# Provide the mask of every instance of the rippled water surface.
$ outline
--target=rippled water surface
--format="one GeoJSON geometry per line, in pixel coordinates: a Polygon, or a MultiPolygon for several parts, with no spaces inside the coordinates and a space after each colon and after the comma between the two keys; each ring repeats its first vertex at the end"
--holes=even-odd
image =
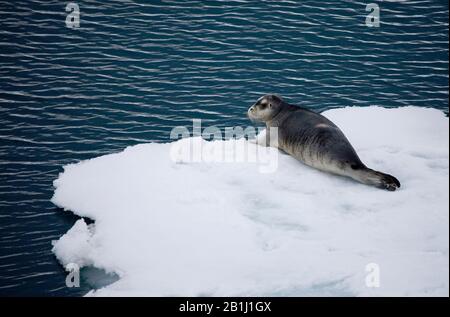
{"type": "Polygon", "coordinates": [[[65,1],[0,1],[0,295],[82,295],[89,287],[65,288],[65,273],[51,252],[51,241],[57,239],[70,228],[76,218],[50,204],[53,189],[52,182],[62,170],[62,165],[113,152],[138,143],[168,141],[171,128],[178,125],[192,125],[191,118],[202,118],[204,123],[221,126],[248,125],[244,112],[262,93],[275,92],[294,102],[320,111],[334,107],[379,105],[387,108],[411,105],[437,108],[448,112],[448,1],[442,1],[263,1],[78,1],[81,13],[81,28],[71,30],[65,26],[65,1]],[[379,3],[382,23],[378,29],[365,26],[366,5],[370,2],[379,3]]]}

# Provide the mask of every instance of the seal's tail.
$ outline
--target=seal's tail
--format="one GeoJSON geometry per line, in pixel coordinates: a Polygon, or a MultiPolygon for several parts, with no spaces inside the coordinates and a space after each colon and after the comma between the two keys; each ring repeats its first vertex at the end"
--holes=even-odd
{"type": "Polygon", "coordinates": [[[360,169],[356,175],[355,179],[362,183],[391,191],[394,191],[401,186],[401,185],[398,179],[391,175],[380,172],[368,168],[360,169]]]}

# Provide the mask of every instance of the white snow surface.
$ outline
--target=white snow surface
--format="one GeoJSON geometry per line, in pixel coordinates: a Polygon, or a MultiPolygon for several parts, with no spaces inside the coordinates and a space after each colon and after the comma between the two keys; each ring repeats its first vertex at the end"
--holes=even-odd
{"type": "MultiPolygon", "coordinates": [[[[80,216],[91,218],[96,222],[88,226],[82,218],[69,231],[54,243],[53,252],[62,264],[75,263],[81,266],[92,266],[117,274],[121,278],[117,282],[86,294],[96,296],[449,296],[449,122],[444,113],[435,109],[411,107],[388,109],[377,107],[349,107],[326,111],[322,113],[341,128],[366,164],[371,168],[394,175],[401,181],[402,187],[397,192],[388,192],[315,170],[280,152],[275,173],[260,173],[257,163],[188,162],[170,160],[172,146],[184,147],[189,139],[164,144],[152,143],[128,147],[122,152],[67,165],[54,183],[53,203],[80,216]],[[378,275],[379,287],[370,284],[378,275]],[[370,263],[374,263],[379,270],[371,271],[370,263]]],[[[213,149],[232,142],[251,147],[263,148],[244,139],[234,141],[198,141],[213,149]]]]}

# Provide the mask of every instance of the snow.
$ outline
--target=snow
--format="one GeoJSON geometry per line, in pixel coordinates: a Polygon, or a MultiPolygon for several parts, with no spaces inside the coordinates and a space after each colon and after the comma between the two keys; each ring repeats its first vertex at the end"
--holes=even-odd
{"type": "Polygon", "coordinates": [[[90,296],[433,296],[449,296],[449,121],[444,113],[434,109],[411,107],[388,109],[377,107],[349,107],[323,112],[343,130],[365,163],[370,167],[396,176],[403,185],[397,192],[384,191],[312,169],[282,153],[277,154],[276,168],[273,172],[261,171],[261,162],[191,162],[178,153],[193,141],[203,144],[209,153],[225,148],[226,153],[233,154],[233,144],[261,151],[268,160],[275,153],[245,139],[207,142],[200,139],[187,139],[165,144],[148,143],[126,148],[123,152],[104,156],[66,166],[55,182],[53,203],[80,216],[92,218],[95,223],[88,226],[82,218],[54,244],[53,252],[62,264],[75,263],[81,266],[91,266],[117,274],[120,278],[117,282],[86,294],[90,296]],[[379,269],[379,285],[365,284],[371,277],[371,262],[379,269]]]}

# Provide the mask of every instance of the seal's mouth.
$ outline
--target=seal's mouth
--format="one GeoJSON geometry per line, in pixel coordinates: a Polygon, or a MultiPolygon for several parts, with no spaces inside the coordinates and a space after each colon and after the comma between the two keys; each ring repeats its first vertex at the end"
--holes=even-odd
{"type": "Polygon", "coordinates": [[[258,122],[260,121],[259,119],[255,117],[255,111],[256,113],[255,105],[253,105],[248,109],[247,113],[247,117],[251,120],[250,121],[254,122],[258,122]]]}

